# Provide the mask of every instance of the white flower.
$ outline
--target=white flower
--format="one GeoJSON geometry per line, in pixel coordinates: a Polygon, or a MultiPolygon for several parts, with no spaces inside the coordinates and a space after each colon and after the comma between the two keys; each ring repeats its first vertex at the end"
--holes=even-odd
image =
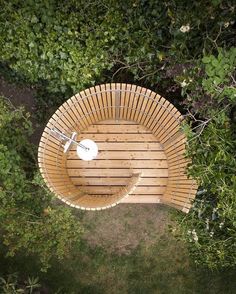
{"type": "Polygon", "coordinates": [[[230,23],[229,22],[225,22],[224,25],[225,29],[226,28],[228,27],[230,23]]]}
{"type": "Polygon", "coordinates": [[[193,236],[193,240],[196,242],[198,242],[198,238],[197,234],[193,236]]]}
{"type": "MultiPolygon", "coordinates": [[[[195,242],[199,241],[198,240],[198,236],[194,228],[192,231],[193,232],[189,231],[188,232],[192,233],[193,239],[195,242]]],[[[193,240],[191,239],[191,237],[190,240],[193,240]]],[[[190,242],[191,242],[191,241],[190,241],[190,242]]]]}
{"type": "Polygon", "coordinates": [[[186,25],[182,25],[180,29],[181,32],[184,33],[191,31],[190,30],[190,25],[188,24],[186,25]]]}
{"type": "Polygon", "coordinates": [[[199,208],[198,213],[198,218],[201,218],[202,212],[199,208]]]}
{"type": "Polygon", "coordinates": [[[213,237],[214,233],[212,230],[210,233],[210,237],[213,237]]]}
{"type": "Polygon", "coordinates": [[[185,87],[189,84],[188,83],[187,84],[185,79],[182,83],[181,81],[181,87],[185,87]]]}
{"type": "Polygon", "coordinates": [[[209,228],[209,219],[207,217],[206,222],[206,229],[208,232],[209,228]]]}
{"type": "Polygon", "coordinates": [[[221,222],[219,225],[220,230],[223,226],[225,224],[223,223],[225,222],[221,222]]]}

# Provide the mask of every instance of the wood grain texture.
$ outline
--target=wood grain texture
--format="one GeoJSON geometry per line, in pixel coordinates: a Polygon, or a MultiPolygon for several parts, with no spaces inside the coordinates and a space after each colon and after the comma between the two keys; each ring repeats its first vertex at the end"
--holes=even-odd
{"type": "Polygon", "coordinates": [[[198,187],[196,182],[187,176],[186,167],[190,161],[185,158],[185,145],[186,139],[180,128],[180,124],[183,118],[179,111],[167,100],[151,90],[134,85],[111,83],[89,88],[73,96],[57,109],[49,121],[42,135],[38,151],[38,160],[41,173],[50,190],[54,192],[59,198],[69,205],[93,210],[110,207],[118,203],[119,190],[126,189],[140,174],[134,190],[134,185],[129,191],[130,196],[124,199],[122,203],[165,203],[187,213],[190,209],[198,187]],[[92,139],[97,143],[99,150],[98,156],[95,160],[88,162],[80,160],[77,156],[75,145],[72,145],[68,153],[64,154],[63,150],[64,142],[53,136],[51,132],[51,128],[55,128],[69,136],[75,131],[78,133],[77,142],[86,139],[92,139]]]}

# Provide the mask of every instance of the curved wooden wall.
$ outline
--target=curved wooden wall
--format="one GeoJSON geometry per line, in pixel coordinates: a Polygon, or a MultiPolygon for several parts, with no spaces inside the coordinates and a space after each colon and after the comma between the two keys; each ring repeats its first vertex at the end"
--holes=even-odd
{"type": "Polygon", "coordinates": [[[58,196],[63,201],[70,205],[81,208],[88,209],[100,209],[113,206],[119,202],[116,194],[111,197],[102,195],[98,198],[87,195],[87,198],[72,182],[68,174],[66,166],[66,156],[63,152],[63,146],[62,142],[53,137],[50,133],[51,128],[56,128],[66,134],[70,134],[74,131],[81,132],[97,122],[107,120],[120,120],[133,121],[144,126],[153,133],[156,139],[161,145],[166,155],[168,164],[168,181],[166,189],[160,201],[183,211],[188,212],[197,190],[197,186],[195,181],[187,177],[186,172],[186,168],[188,161],[184,156],[186,139],[180,128],[180,124],[183,118],[178,110],[167,100],[151,90],[138,86],[127,84],[105,84],[87,89],[75,95],[65,102],[54,114],[49,121],[42,135],[38,151],[38,160],[41,173],[50,190],[58,196]]]}

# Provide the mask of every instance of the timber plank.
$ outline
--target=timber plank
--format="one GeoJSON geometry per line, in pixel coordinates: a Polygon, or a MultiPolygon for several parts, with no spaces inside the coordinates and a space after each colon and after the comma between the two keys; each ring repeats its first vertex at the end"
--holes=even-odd
{"type": "MultiPolygon", "coordinates": [[[[91,195],[100,195],[113,194],[117,192],[122,187],[118,186],[82,186],[76,185],[80,190],[91,195]]],[[[135,194],[139,194],[143,195],[150,194],[157,195],[165,193],[166,187],[158,187],[160,186],[155,187],[149,186],[151,187],[143,186],[137,186],[135,189],[135,194]]]]}
{"type": "MultiPolygon", "coordinates": [[[[86,185],[84,186],[90,185],[103,186],[118,185],[122,186],[127,185],[128,182],[129,184],[130,177],[75,177],[73,178],[71,177],[72,182],[76,185],[82,185],[80,186],[86,185]]],[[[150,186],[166,186],[167,182],[167,178],[159,178],[153,177],[151,178],[142,178],[140,181],[139,185],[150,186]]],[[[188,188],[190,187],[188,186],[183,186],[188,188]]],[[[59,176],[56,178],[60,179],[59,176]]]]}
{"type": "Polygon", "coordinates": [[[133,173],[137,173],[142,172],[142,176],[145,177],[152,177],[167,178],[168,176],[168,169],[160,169],[154,168],[156,169],[139,168],[125,169],[127,168],[117,169],[108,168],[106,169],[99,168],[97,169],[92,169],[94,168],[89,169],[77,168],[78,169],[72,168],[67,168],[68,175],[71,177],[75,177],[79,176],[84,177],[88,176],[89,177],[103,177],[107,176],[120,177],[130,177],[133,173]]]}
{"type": "MultiPolygon", "coordinates": [[[[150,152],[142,151],[134,151],[121,150],[117,151],[100,151],[96,159],[96,160],[107,159],[111,160],[114,159],[118,159],[137,160],[148,160],[157,159],[166,160],[166,155],[161,151],[154,151],[150,152]]],[[[74,150],[68,152],[67,159],[71,159],[78,160],[78,156],[74,150]]]]}

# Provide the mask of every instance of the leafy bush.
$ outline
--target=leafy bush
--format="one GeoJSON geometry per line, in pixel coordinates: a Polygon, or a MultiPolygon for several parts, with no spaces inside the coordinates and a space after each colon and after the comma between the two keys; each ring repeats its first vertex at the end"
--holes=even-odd
{"type": "MultiPolygon", "coordinates": [[[[227,51],[220,49],[218,56],[209,55],[204,57],[194,70],[189,75],[188,85],[185,85],[184,92],[187,93],[187,103],[192,107],[189,112],[193,128],[187,125],[184,126],[185,131],[189,138],[187,155],[193,160],[188,170],[190,175],[198,181],[200,189],[191,211],[184,219],[184,222],[180,216],[180,222],[182,231],[179,231],[181,238],[190,243],[190,251],[193,255],[196,263],[205,265],[212,268],[231,267],[236,267],[236,217],[235,213],[236,207],[236,178],[235,174],[236,166],[236,123],[234,111],[236,103],[235,75],[236,61],[236,47],[227,51]]],[[[180,81],[184,77],[179,77],[180,81]]]]}
{"type": "Polygon", "coordinates": [[[0,277],[0,289],[2,294],[24,293],[27,294],[38,293],[40,292],[36,291],[35,290],[40,288],[40,284],[38,282],[38,278],[32,278],[30,277],[26,280],[28,281],[20,282],[19,283],[18,276],[15,272],[14,274],[8,275],[6,278],[0,277]]]}
{"type": "Polygon", "coordinates": [[[8,256],[13,256],[18,252],[27,249],[26,254],[35,254],[40,260],[44,269],[49,265],[49,261],[54,257],[61,259],[69,254],[72,245],[78,243],[81,233],[81,228],[79,224],[68,209],[52,205],[52,196],[42,184],[42,180],[36,170],[35,154],[33,148],[28,141],[28,136],[32,131],[28,116],[21,108],[15,109],[1,97],[0,100],[0,224],[1,238],[8,251],[8,256]]]}
{"type": "Polygon", "coordinates": [[[193,59],[201,56],[203,51],[210,52],[216,50],[212,45],[212,41],[216,40],[220,46],[231,46],[234,42],[234,33],[232,29],[234,22],[234,1],[198,1],[192,2],[185,0],[177,1],[148,1],[144,0],[134,1],[116,1],[110,0],[91,2],[70,0],[66,1],[29,1],[22,1],[18,0],[10,1],[2,0],[2,10],[0,14],[0,61],[5,65],[4,72],[7,68],[22,79],[40,87],[40,105],[56,105],[64,99],[64,94],[69,95],[103,80],[121,80],[128,79],[151,86],[155,86],[160,82],[170,78],[178,72],[181,66],[191,65],[193,59]],[[51,97],[49,93],[55,93],[51,97]],[[41,91],[46,88],[47,92],[41,91]]]}

